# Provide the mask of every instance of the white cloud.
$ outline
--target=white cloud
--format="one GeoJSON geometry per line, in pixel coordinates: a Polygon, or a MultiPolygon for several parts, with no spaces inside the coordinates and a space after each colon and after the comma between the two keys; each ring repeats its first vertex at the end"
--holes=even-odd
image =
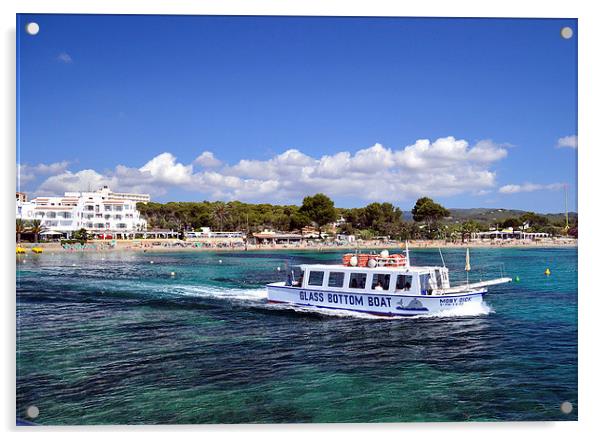
{"type": "Polygon", "coordinates": [[[17,164],[17,184],[19,188],[23,185],[25,185],[33,181],[38,177],[61,173],[65,171],[69,165],[69,161],[63,161],[47,164],[42,163],[35,165],[21,164],[17,164]]]}
{"type": "Polygon", "coordinates": [[[153,158],[139,168],[118,165],[115,169],[101,174],[93,170],[85,170],[74,173],[65,170],[49,178],[40,185],[40,191],[60,193],[64,191],[95,188],[106,184],[115,190],[147,192],[154,196],[163,194],[171,188],[179,188],[221,199],[236,199],[248,201],[297,202],[305,195],[323,191],[332,197],[350,197],[365,200],[402,201],[425,195],[436,197],[466,193],[481,194],[496,187],[495,173],[490,167],[508,154],[505,147],[488,140],[478,142],[472,147],[464,140],[447,137],[433,141],[423,139],[401,149],[392,149],[379,144],[353,152],[343,151],[315,158],[293,148],[266,160],[243,159],[232,165],[224,165],[209,151],[204,152],[188,165],[179,163],[171,153],[165,152],[153,158]],[[201,169],[195,172],[192,165],[200,165],[201,169]]]}
{"type": "Polygon", "coordinates": [[[497,145],[491,140],[482,140],[477,143],[467,154],[474,160],[478,162],[487,163],[496,161],[505,158],[508,154],[505,146],[497,145]]]}
{"type": "Polygon", "coordinates": [[[101,174],[91,169],[86,169],[75,173],[68,170],[60,174],[47,178],[40,186],[36,192],[39,195],[60,195],[67,191],[78,191],[95,190],[104,185],[114,187],[117,183],[116,179],[101,174]]]}
{"type": "Polygon", "coordinates": [[[564,187],[564,183],[540,184],[536,184],[527,182],[523,184],[510,184],[500,187],[499,192],[505,194],[512,194],[524,192],[529,192],[545,190],[559,190],[564,187]]]}
{"type": "Polygon", "coordinates": [[[306,155],[295,149],[290,149],[266,161],[243,159],[233,166],[225,168],[222,172],[243,178],[266,180],[274,179],[283,176],[290,175],[294,175],[298,176],[303,174],[303,168],[314,166],[317,160],[306,155]]]}
{"type": "MultiPolygon", "coordinates": [[[[353,153],[343,151],[316,159],[295,150],[289,150],[269,160],[242,160],[233,166],[223,170],[223,173],[254,181],[270,181],[273,200],[297,200],[304,195],[317,191],[324,191],[331,195],[395,201],[408,199],[421,195],[451,195],[466,192],[475,192],[495,185],[495,173],[487,168],[491,163],[505,157],[507,151],[488,140],[471,148],[466,141],[449,137],[439,139],[432,143],[428,140],[421,140],[401,150],[393,150],[378,144],[353,153]]],[[[231,198],[252,198],[254,194],[247,192],[256,188],[256,184],[230,191],[231,198]]]]}
{"type": "Polygon", "coordinates": [[[49,164],[45,164],[41,163],[33,167],[33,169],[36,173],[43,174],[55,174],[63,171],[67,169],[69,162],[67,161],[60,161],[62,162],[57,162],[49,164]]]}
{"type": "Polygon", "coordinates": [[[568,136],[562,137],[558,139],[556,147],[559,148],[572,148],[576,149],[578,146],[578,139],[577,135],[572,135],[568,136]]]}
{"type": "Polygon", "coordinates": [[[56,59],[60,62],[67,64],[69,64],[73,62],[73,60],[71,56],[67,53],[65,52],[61,52],[57,57],[56,59]]]}
{"type": "Polygon", "coordinates": [[[212,168],[220,166],[222,162],[216,158],[212,152],[208,151],[204,151],[195,159],[194,164],[196,164],[206,168],[212,168]]]}
{"type": "Polygon", "coordinates": [[[163,183],[169,185],[181,185],[189,183],[191,179],[193,169],[192,165],[184,165],[176,162],[176,158],[171,153],[165,152],[155,157],[145,164],[140,170],[143,173],[147,173],[158,183],[163,183]]]}

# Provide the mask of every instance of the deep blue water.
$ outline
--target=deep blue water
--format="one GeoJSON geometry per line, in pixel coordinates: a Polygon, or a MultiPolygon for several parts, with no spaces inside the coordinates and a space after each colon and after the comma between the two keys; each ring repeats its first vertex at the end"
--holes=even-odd
{"type": "MultiPolygon", "coordinates": [[[[577,249],[564,249],[471,249],[472,278],[499,276],[502,262],[506,274],[521,281],[490,288],[486,307],[465,316],[386,319],[365,318],[356,315],[311,313],[266,304],[265,283],[282,280],[289,265],[316,262],[338,263],[343,252],[272,252],[45,254],[17,259],[17,417],[23,417],[30,404],[38,406],[37,424],[365,422],[509,420],[577,420],[577,249]],[[559,410],[564,401],[573,403],[573,412],[567,415],[559,410]]],[[[444,258],[457,279],[464,279],[464,250],[444,250],[444,258]]],[[[440,264],[438,250],[412,251],[412,264],[440,264]]]]}

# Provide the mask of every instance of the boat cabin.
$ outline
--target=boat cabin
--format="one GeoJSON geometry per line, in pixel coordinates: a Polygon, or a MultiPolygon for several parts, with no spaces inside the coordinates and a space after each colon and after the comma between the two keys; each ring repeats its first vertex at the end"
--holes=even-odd
{"type": "Polygon", "coordinates": [[[444,267],[354,267],[346,265],[300,265],[301,272],[289,277],[285,285],[305,289],[347,292],[391,294],[422,295],[429,295],[450,288],[448,269],[444,267]],[[296,275],[296,279],[292,278],[296,275]]]}

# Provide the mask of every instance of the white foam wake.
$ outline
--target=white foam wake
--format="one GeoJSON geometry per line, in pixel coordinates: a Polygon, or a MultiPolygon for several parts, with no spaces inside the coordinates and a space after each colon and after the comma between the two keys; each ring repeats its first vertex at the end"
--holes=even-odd
{"type": "Polygon", "coordinates": [[[250,289],[234,288],[226,288],[214,286],[195,286],[179,285],[179,286],[170,286],[170,292],[184,296],[212,298],[231,300],[258,302],[267,300],[267,289],[265,288],[250,289]]]}
{"type": "Polygon", "coordinates": [[[291,310],[300,313],[318,314],[331,317],[370,319],[423,319],[479,316],[494,313],[493,309],[484,302],[480,303],[472,303],[441,312],[410,316],[397,316],[375,315],[369,313],[347,310],[320,308],[281,303],[275,304],[267,303],[267,288],[250,289],[221,287],[204,285],[200,286],[179,285],[170,287],[170,293],[184,296],[204,298],[211,298],[250,303],[255,307],[262,307],[273,310],[291,310]]]}
{"type": "Polygon", "coordinates": [[[301,313],[318,314],[332,317],[370,319],[383,320],[425,319],[455,317],[467,317],[483,315],[494,313],[493,309],[484,303],[467,305],[446,311],[421,315],[407,316],[397,316],[376,315],[364,312],[335,309],[328,309],[278,303],[280,304],[265,304],[266,308],[281,310],[292,310],[301,313]]]}
{"type": "Polygon", "coordinates": [[[487,315],[491,313],[495,313],[493,309],[488,305],[484,301],[480,303],[467,303],[460,307],[457,307],[447,310],[426,315],[420,315],[413,318],[426,318],[459,317],[467,317],[474,316],[487,315]]]}
{"type": "Polygon", "coordinates": [[[293,310],[302,313],[311,313],[344,318],[353,318],[387,320],[420,319],[446,318],[449,317],[469,317],[474,316],[487,315],[491,313],[495,313],[492,308],[484,303],[473,303],[445,311],[420,315],[408,316],[397,316],[376,315],[368,313],[347,310],[333,309],[326,309],[295,305],[291,304],[265,304],[270,308],[286,310],[293,310]]]}
{"type": "Polygon", "coordinates": [[[334,309],[328,309],[304,306],[292,304],[285,304],[281,303],[275,304],[270,304],[266,303],[264,307],[275,310],[289,310],[306,314],[317,314],[331,317],[350,318],[373,319],[396,319],[396,317],[389,317],[348,310],[334,309]]]}

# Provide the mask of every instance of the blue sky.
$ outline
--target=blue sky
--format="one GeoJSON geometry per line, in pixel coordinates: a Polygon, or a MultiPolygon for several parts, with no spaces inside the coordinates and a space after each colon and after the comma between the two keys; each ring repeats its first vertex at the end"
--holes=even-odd
{"type": "Polygon", "coordinates": [[[18,119],[18,156],[21,189],[34,194],[51,194],[108,184],[115,190],[150,192],[155,201],[239,199],[252,202],[299,203],[305,195],[320,191],[332,197],[338,206],[362,206],[373,201],[390,201],[407,211],[421,195],[431,196],[448,207],[496,207],[558,212],[564,209],[563,183],[569,184],[569,209],[576,209],[577,135],[577,22],[573,19],[462,19],[46,15],[17,16],[18,119]],[[26,34],[25,24],[34,21],[41,26],[36,36],[26,34]],[[571,39],[562,38],[559,31],[567,25],[575,32],[571,39]]]}

